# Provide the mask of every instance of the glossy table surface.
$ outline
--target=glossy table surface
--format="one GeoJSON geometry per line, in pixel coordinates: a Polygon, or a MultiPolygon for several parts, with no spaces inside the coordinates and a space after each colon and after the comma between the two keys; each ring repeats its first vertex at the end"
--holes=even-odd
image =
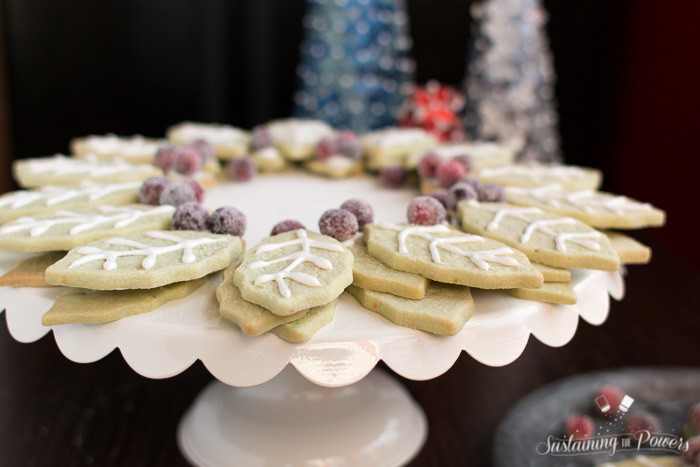
{"type": "MultiPolygon", "coordinates": [[[[581,322],[572,342],[560,348],[549,348],[532,338],[517,362],[498,368],[488,367],[463,354],[448,372],[430,381],[412,381],[399,378],[426,412],[429,425],[428,440],[411,466],[487,466],[491,464],[494,432],[501,418],[522,397],[541,386],[564,377],[596,370],[640,366],[700,366],[700,302],[697,293],[699,274],[685,265],[646,231],[635,236],[655,248],[652,263],[646,266],[630,266],[626,280],[626,295],[622,302],[612,302],[609,319],[600,327],[581,322]]],[[[120,465],[187,465],[176,444],[176,429],[181,416],[212,377],[198,362],[180,375],[164,380],[150,380],[135,373],[116,351],[96,363],[76,364],[63,357],[50,334],[32,344],[17,343],[9,334],[3,321],[0,327],[0,466],[85,465],[115,466],[120,465]]]]}

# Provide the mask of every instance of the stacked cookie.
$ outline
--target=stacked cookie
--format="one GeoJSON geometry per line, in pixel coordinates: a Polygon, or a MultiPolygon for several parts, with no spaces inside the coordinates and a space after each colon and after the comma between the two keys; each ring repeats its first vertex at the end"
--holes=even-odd
{"type": "Polygon", "coordinates": [[[453,335],[459,332],[475,310],[470,288],[499,289],[521,287],[539,287],[543,281],[541,273],[532,267],[524,254],[497,241],[465,233],[444,224],[428,225],[382,223],[365,225],[364,230],[364,242],[357,242],[353,248],[356,258],[353,285],[347,289],[365,308],[378,313],[399,325],[443,335],[453,335]]]}
{"type": "Polygon", "coordinates": [[[216,292],[221,314],[238,325],[246,335],[258,335],[270,331],[287,340],[301,342],[308,340],[321,328],[332,321],[338,297],[352,281],[353,254],[341,243],[330,237],[303,229],[297,229],[269,237],[246,252],[240,265],[231,267],[225,271],[223,281],[216,292]]]}

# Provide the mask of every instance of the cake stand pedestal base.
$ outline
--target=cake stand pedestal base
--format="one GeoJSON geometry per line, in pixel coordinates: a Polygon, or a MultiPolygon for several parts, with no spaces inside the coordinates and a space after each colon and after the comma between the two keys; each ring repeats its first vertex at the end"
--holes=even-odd
{"type": "Polygon", "coordinates": [[[211,382],[198,396],[181,420],[178,432],[178,442],[183,455],[193,464],[203,466],[269,466],[274,465],[297,466],[395,466],[406,464],[418,453],[425,441],[427,430],[426,416],[402,385],[379,370],[374,370],[355,384],[339,388],[321,387],[307,380],[289,365],[274,379],[259,386],[247,388],[232,387],[218,381],[211,382]]]}

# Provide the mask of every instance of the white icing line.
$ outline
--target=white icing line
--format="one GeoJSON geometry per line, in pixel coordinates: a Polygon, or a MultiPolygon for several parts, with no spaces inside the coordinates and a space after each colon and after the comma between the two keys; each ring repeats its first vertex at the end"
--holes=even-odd
{"type": "Polygon", "coordinates": [[[318,287],[323,286],[317,278],[306,273],[292,271],[302,262],[312,262],[316,267],[326,270],[334,269],[332,263],[327,259],[311,254],[310,247],[323,249],[329,251],[343,253],[343,247],[339,244],[309,239],[306,230],[300,229],[295,231],[298,239],[284,242],[263,244],[256,249],[256,254],[273,251],[290,246],[300,245],[301,250],[276,259],[255,261],[248,264],[248,269],[257,269],[281,262],[292,260],[292,262],[283,269],[275,273],[263,274],[257,277],[254,282],[256,286],[273,281],[277,283],[279,294],[285,298],[291,297],[291,291],[283,279],[290,279],[310,287],[318,287]]]}

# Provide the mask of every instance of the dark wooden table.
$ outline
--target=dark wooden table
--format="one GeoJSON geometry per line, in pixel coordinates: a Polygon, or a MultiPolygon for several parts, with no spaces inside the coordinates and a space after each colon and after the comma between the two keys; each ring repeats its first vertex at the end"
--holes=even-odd
{"type": "MultiPolygon", "coordinates": [[[[646,232],[639,237],[654,247],[654,258],[650,266],[630,266],[626,284],[627,291],[623,302],[613,302],[608,320],[598,328],[582,321],[573,340],[563,348],[549,348],[532,338],[521,357],[515,363],[499,368],[488,367],[463,354],[448,372],[430,381],[402,381],[427,414],[429,425],[428,440],[412,466],[486,466],[490,464],[493,435],[499,421],[512,405],[529,392],[547,383],[564,377],[594,370],[639,366],[700,366],[700,284],[697,269],[691,270],[646,232]]],[[[109,466],[168,465],[187,465],[176,444],[176,428],[182,414],[211,377],[199,362],[180,375],[164,380],[150,380],[135,373],[116,351],[97,363],[75,364],[63,357],[50,334],[35,343],[23,344],[13,340],[3,322],[0,328],[0,466],[89,465],[109,466]]]]}

